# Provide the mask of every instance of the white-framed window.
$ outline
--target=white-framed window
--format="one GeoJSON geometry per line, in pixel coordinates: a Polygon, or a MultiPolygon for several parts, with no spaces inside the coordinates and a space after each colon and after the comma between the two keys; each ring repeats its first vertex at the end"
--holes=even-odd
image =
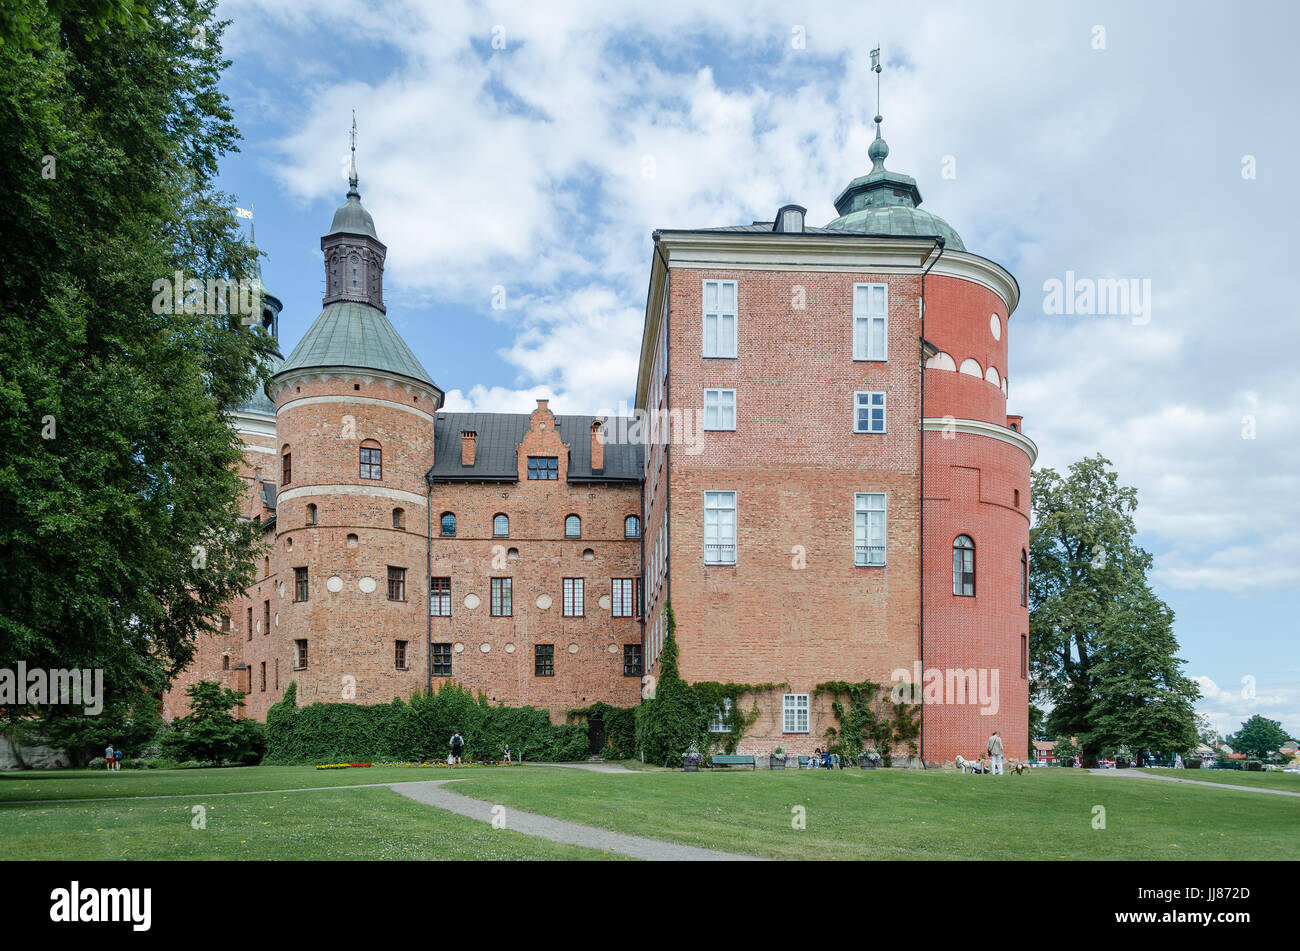
{"type": "Polygon", "coordinates": [[[888,293],[886,284],[855,284],[853,290],[853,360],[887,361],[887,315],[888,293]]]}
{"type": "Polygon", "coordinates": [[[809,702],[809,694],[783,694],[783,733],[810,733],[809,702]]]}
{"type": "Polygon", "coordinates": [[[860,391],[854,393],[854,431],[860,433],[886,433],[886,393],[881,391],[860,391]]]}
{"type": "Polygon", "coordinates": [[[634,594],[635,590],[634,578],[616,578],[612,580],[611,611],[613,617],[634,617],[635,608],[634,594]]]}
{"type": "Polygon", "coordinates": [[[886,497],[884,493],[855,493],[854,536],[854,565],[859,566],[876,566],[885,564],[885,535],[886,497]]]}
{"type": "Polygon", "coordinates": [[[704,430],[736,430],[736,391],[732,389],[704,389],[704,430]]]}
{"type": "Polygon", "coordinates": [[[709,733],[730,733],[731,729],[727,722],[733,707],[733,700],[729,697],[724,697],[721,706],[715,707],[709,727],[709,733]]]}
{"type": "Polygon", "coordinates": [[[735,358],[737,354],[737,282],[733,280],[704,280],[703,285],[703,338],[702,357],[735,358]]]}
{"type": "Polygon", "coordinates": [[[705,491],[704,564],[731,565],[736,564],[736,491],[705,491]]]}
{"type": "Polygon", "coordinates": [[[564,578],[563,583],[563,617],[584,617],[584,578],[564,578]]]}

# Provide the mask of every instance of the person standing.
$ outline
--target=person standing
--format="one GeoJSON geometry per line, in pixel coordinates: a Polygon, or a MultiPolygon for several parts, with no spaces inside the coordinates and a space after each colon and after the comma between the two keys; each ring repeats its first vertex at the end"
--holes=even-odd
{"type": "Polygon", "coordinates": [[[105,748],[104,756],[106,771],[111,771],[114,769],[115,757],[115,751],[111,744],[105,748]]]}
{"type": "Polygon", "coordinates": [[[992,760],[992,766],[991,771],[993,775],[1003,775],[1004,751],[1003,744],[999,731],[995,731],[989,740],[987,750],[992,760]]]}
{"type": "Polygon", "coordinates": [[[460,765],[462,761],[462,756],[464,745],[464,741],[457,728],[450,739],[450,749],[453,765],[460,765]]]}

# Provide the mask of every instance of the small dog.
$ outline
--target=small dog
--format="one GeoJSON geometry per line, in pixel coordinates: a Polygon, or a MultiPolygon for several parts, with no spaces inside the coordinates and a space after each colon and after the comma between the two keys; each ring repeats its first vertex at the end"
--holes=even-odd
{"type": "Polygon", "coordinates": [[[1018,762],[1011,770],[1017,775],[1021,775],[1030,772],[1030,764],[1023,762],[1018,762]]]}

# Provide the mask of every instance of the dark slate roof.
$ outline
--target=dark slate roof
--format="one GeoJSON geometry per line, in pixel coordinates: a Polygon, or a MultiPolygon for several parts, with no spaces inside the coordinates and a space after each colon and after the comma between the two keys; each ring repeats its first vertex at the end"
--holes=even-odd
{"type": "Polygon", "coordinates": [[[276,485],[262,480],[260,494],[266,508],[274,511],[276,510],[277,490],[276,485]]]}
{"type": "MultiPolygon", "coordinates": [[[[434,463],[428,477],[434,481],[516,481],[518,477],[516,449],[531,427],[531,413],[512,414],[439,412],[436,417],[434,463]],[[476,432],[475,466],[467,467],[461,465],[461,435],[464,430],[476,432]]],[[[597,474],[591,470],[591,426],[598,418],[603,421],[608,432],[613,431],[618,421],[610,417],[556,414],[555,419],[560,438],[570,446],[568,482],[640,482],[643,477],[643,447],[639,444],[606,442],[605,447],[605,469],[597,474]]]]}

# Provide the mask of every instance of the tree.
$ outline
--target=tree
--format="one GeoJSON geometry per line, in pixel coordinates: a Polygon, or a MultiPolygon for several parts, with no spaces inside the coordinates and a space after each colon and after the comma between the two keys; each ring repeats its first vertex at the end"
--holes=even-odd
{"type": "Polygon", "coordinates": [[[1197,714],[1195,720],[1195,726],[1199,742],[1208,746],[1212,745],[1221,739],[1209,716],[1205,714],[1197,714]]]}
{"type": "Polygon", "coordinates": [[[659,675],[652,697],[644,700],[636,710],[636,731],[637,743],[648,761],[659,764],[680,765],[680,756],[694,744],[701,751],[708,749],[708,712],[702,710],[691,688],[680,676],[677,663],[678,649],[675,639],[675,616],[670,606],[666,606],[667,632],[659,659],[659,675]]]}
{"type": "Polygon", "coordinates": [[[1227,743],[1237,752],[1245,753],[1250,757],[1263,760],[1279,750],[1283,744],[1294,739],[1283,730],[1279,721],[1271,720],[1257,714],[1242,723],[1241,729],[1227,738],[1227,743]]]}
{"type": "Polygon", "coordinates": [[[230,712],[236,706],[243,706],[244,693],[227,688],[215,681],[200,681],[185,689],[190,701],[190,714],[173,721],[172,730],[163,734],[161,746],[163,753],[179,761],[198,761],[220,766],[229,761],[258,761],[265,746],[261,724],[254,721],[236,719],[230,712]]]}
{"type": "Polygon", "coordinates": [[[1030,532],[1030,634],[1031,676],[1036,700],[1053,704],[1045,722],[1048,733],[1077,736],[1085,763],[1091,765],[1102,747],[1125,743],[1188,746],[1195,742],[1191,703],[1199,694],[1194,684],[1182,676],[1172,629],[1173,613],[1151,592],[1146,576],[1152,557],[1134,543],[1137,491],[1121,485],[1108,460],[1099,455],[1071,464],[1066,478],[1049,468],[1032,474],[1034,524],[1030,532]],[[1139,689],[1141,704],[1158,706],[1158,727],[1143,733],[1138,728],[1137,704],[1125,698],[1124,689],[1139,689]]]}
{"type": "Polygon", "coordinates": [[[158,711],[160,706],[158,697],[141,692],[134,696],[118,696],[97,715],[86,715],[78,709],[56,706],[49,708],[41,719],[18,721],[15,731],[20,742],[28,746],[48,746],[65,750],[74,766],[85,766],[109,745],[120,748],[129,756],[136,756],[155,739],[162,724],[158,711]]]}
{"type": "MultiPolygon", "coordinates": [[[[229,198],[214,189],[217,161],[239,137],[218,81],[224,68],[219,39],[226,24],[212,21],[215,0],[19,2],[7,10],[0,28],[30,32],[30,42],[0,43],[0,190],[7,204],[5,265],[0,271],[0,505],[0,667],[103,669],[108,701],[161,691],[190,660],[197,635],[214,631],[221,606],[248,586],[259,540],[251,524],[239,518],[241,445],[226,412],[250,395],[274,342],[230,312],[154,312],[154,282],[182,275],[200,280],[251,278],[255,252],[240,239],[229,198]]],[[[33,712],[12,706],[3,715],[16,719],[33,712]]]]}

